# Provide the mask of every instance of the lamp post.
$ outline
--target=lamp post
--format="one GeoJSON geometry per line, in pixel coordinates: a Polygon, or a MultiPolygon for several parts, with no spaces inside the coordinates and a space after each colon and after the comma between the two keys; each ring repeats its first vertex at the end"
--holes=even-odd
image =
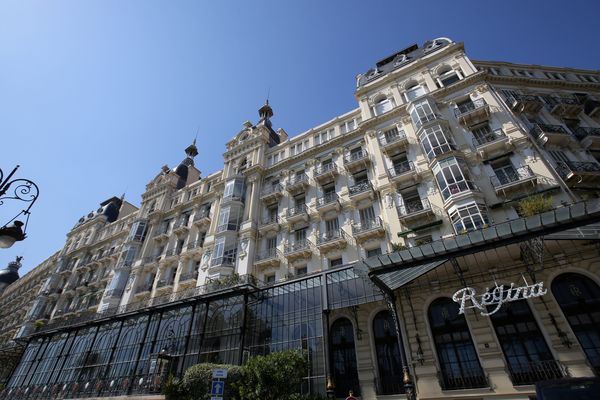
{"type": "Polygon", "coordinates": [[[5,200],[15,200],[29,203],[28,207],[22,210],[7,222],[0,228],[0,248],[9,248],[17,241],[23,241],[26,237],[26,230],[31,208],[39,196],[39,188],[35,183],[27,179],[18,178],[12,179],[17,170],[21,166],[17,165],[5,178],[2,170],[0,168],[0,205],[3,205],[5,200]],[[25,217],[25,223],[16,219],[22,215],[25,217]]]}

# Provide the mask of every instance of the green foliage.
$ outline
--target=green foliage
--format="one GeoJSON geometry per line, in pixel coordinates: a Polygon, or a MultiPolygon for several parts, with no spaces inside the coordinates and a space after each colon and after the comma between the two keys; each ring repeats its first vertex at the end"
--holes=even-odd
{"type": "Polygon", "coordinates": [[[551,196],[535,195],[537,196],[532,196],[519,201],[518,206],[519,212],[523,217],[527,217],[531,216],[548,211],[553,209],[553,199],[551,196]]]}
{"type": "Polygon", "coordinates": [[[294,350],[280,351],[282,352],[271,353],[265,356],[257,356],[250,359],[244,367],[246,371],[245,383],[240,387],[243,398],[250,400],[278,400],[297,399],[297,393],[299,393],[302,380],[307,374],[307,361],[300,351],[294,350]]]}
{"type": "Polygon", "coordinates": [[[42,320],[39,320],[35,321],[33,325],[34,325],[35,330],[38,330],[44,327],[45,326],[45,322],[42,320]]]}
{"type": "Polygon", "coordinates": [[[181,381],[175,378],[170,374],[167,379],[165,383],[163,384],[161,392],[165,395],[165,400],[189,400],[190,398],[187,393],[181,381]]]}
{"type": "Polygon", "coordinates": [[[404,250],[407,250],[407,246],[397,243],[391,243],[392,251],[396,252],[404,250]]]}
{"type": "Polygon", "coordinates": [[[229,370],[225,385],[225,398],[232,400],[236,400],[240,399],[240,386],[244,381],[244,367],[229,365],[204,363],[194,365],[185,372],[183,380],[183,388],[187,397],[182,397],[182,399],[199,400],[205,400],[210,399],[210,386],[212,379],[212,371],[216,368],[229,370]]]}
{"type": "Polygon", "coordinates": [[[234,286],[240,282],[240,276],[238,273],[234,273],[228,276],[225,276],[212,280],[209,283],[211,289],[215,290],[227,288],[234,286]]]}
{"type": "Polygon", "coordinates": [[[319,394],[309,394],[303,395],[296,393],[287,397],[286,400],[327,400],[327,397],[319,394]]]}

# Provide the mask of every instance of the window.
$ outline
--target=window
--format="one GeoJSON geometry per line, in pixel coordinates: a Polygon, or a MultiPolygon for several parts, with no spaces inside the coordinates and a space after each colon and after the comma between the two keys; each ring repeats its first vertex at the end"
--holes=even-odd
{"type": "Polygon", "coordinates": [[[226,182],[224,189],[224,193],[223,195],[224,199],[239,199],[243,201],[245,196],[245,184],[244,179],[240,178],[236,178],[238,179],[233,179],[226,182]]]}
{"type": "Polygon", "coordinates": [[[446,72],[440,72],[440,74],[437,79],[438,85],[440,87],[445,87],[457,82],[461,79],[461,75],[460,77],[459,72],[451,69],[448,69],[444,71],[446,72]]]}
{"type": "Polygon", "coordinates": [[[443,129],[440,125],[434,125],[423,130],[419,135],[419,139],[422,147],[429,161],[430,161],[435,157],[455,149],[455,146],[451,134],[443,129]]]}
{"type": "Polygon", "coordinates": [[[366,254],[367,258],[378,256],[382,254],[381,248],[378,247],[378,248],[367,250],[366,249],[366,254]]]}
{"type": "Polygon", "coordinates": [[[376,116],[381,115],[389,111],[393,108],[393,100],[391,99],[386,98],[382,98],[377,101],[376,101],[374,106],[373,109],[373,114],[376,116]]]}
{"type": "Polygon", "coordinates": [[[435,106],[428,100],[424,99],[414,104],[411,108],[410,114],[413,123],[418,129],[424,124],[431,121],[435,120],[437,118],[435,106]]]}
{"type": "Polygon", "coordinates": [[[337,266],[342,266],[343,264],[342,258],[337,258],[335,259],[331,259],[330,262],[330,268],[339,267],[337,266]]]}
{"type": "Polygon", "coordinates": [[[269,275],[265,275],[264,280],[265,278],[265,283],[274,283],[276,279],[276,275],[274,274],[267,274],[269,275]]]}
{"type": "Polygon", "coordinates": [[[295,270],[295,275],[298,276],[306,275],[307,273],[307,266],[302,266],[300,267],[296,267],[295,270]]]}
{"type": "Polygon", "coordinates": [[[377,361],[377,395],[387,395],[404,393],[402,370],[400,363],[401,358],[397,333],[391,313],[386,310],[378,312],[373,321],[373,336],[377,361]]]}
{"type": "Polygon", "coordinates": [[[353,391],[355,395],[360,395],[360,389],[357,368],[354,335],[354,330],[351,322],[346,318],[340,318],[333,323],[330,331],[332,367],[335,385],[335,398],[344,398],[348,395],[349,391],[353,391]]]}
{"type": "Polygon", "coordinates": [[[547,72],[543,73],[545,74],[547,78],[555,80],[565,80],[565,76],[563,74],[554,72],[547,72]]]}
{"type": "Polygon", "coordinates": [[[434,301],[430,306],[428,312],[429,321],[440,367],[441,383],[443,390],[475,388],[488,386],[480,364],[464,315],[459,314],[459,305],[448,298],[441,298],[434,301]]]}
{"type": "Polygon", "coordinates": [[[352,177],[355,185],[365,184],[368,183],[368,175],[367,170],[363,170],[353,174],[352,177]]]}
{"type": "Polygon", "coordinates": [[[339,221],[337,217],[330,220],[326,220],[325,222],[326,232],[327,235],[333,234],[335,232],[339,230],[339,221]]]}
{"type": "Polygon", "coordinates": [[[490,163],[495,175],[495,179],[491,179],[493,184],[505,185],[512,182],[515,182],[521,179],[517,171],[510,161],[509,157],[505,157],[494,161],[490,163]]]}
{"type": "Polygon", "coordinates": [[[407,87],[405,92],[404,93],[405,100],[408,102],[412,101],[426,94],[427,93],[425,87],[421,85],[415,83],[407,87]]]}
{"type": "Polygon", "coordinates": [[[277,246],[277,237],[272,237],[274,238],[268,238],[266,241],[267,250],[271,250],[276,248],[277,246]]]}
{"type": "Polygon", "coordinates": [[[340,130],[341,134],[345,134],[354,130],[358,128],[358,124],[362,121],[360,117],[359,118],[355,118],[345,122],[340,125],[340,130]]]}
{"type": "Polygon", "coordinates": [[[416,188],[411,188],[413,189],[404,190],[400,192],[397,199],[398,203],[398,210],[401,215],[407,215],[419,212],[424,210],[426,206],[429,208],[429,205],[426,200],[422,200],[416,188]]]}
{"type": "Polygon", "coordinates": [[[309,142],[310,141],[307,140],[300,142],[291,145],[290,148],[290,156],[294,156],[300,154],[309,148],[309,142]]]}
{"type": "Polygon", "coordinates": [[[594,281],[587,277],[576,273],[566,273],[560,275],[552,281],[551,289],[564,315],[572,329],[596,375],[600,374],[600,288],[594,281]]]}
{"type": "MultiPolygon", "coordinates": [[[[489,316],[495,330],[507,363],[509,372],[514,385],[520,385],[533,384],[538,381],[561,378],[563,374],[554,359],[526,300],[521,300],[504,304],[496,313],[489,316]]],[[[494,307],[488,305],[488,311],[492,311],[494,307]]]]}
{"type": "Polygon", "coordinates": [[[476,229],[479,229],[488,224],[488,220],[485,206],[474,202],[463,206],[456,207],[453,212],[451,207],[450,212],[450,218],[456,233],[459,233],[476,229]]]}
{"type": "Polygon", "coordinates": [[[550,150],[548,152],[553,160],[557,163],[563,163],[561,162],[567,163],[570,161],[569,158],[565,152],[557,150],[550,150]]]}
{"type": "Polygon", "coordinates": [[[435,164],[432,169],[434,173],[443,198],[445,200],[449,199],[452,195],[455,195],[465,191],[474,190],[475,187],[466,174],[462,170],[459,163],[459,159],[452,157],[443,160],[435,164]]]}
{"type": "Polygon", "coordinates": [[[375,220],[376,218],[374,210],[372,206],[370,206],[359,210],[359,215],[360,221],[362,225],[366,225],[375,220]]]}
{"type": "Polygon", "coordinates": [[[472,128],[472,133],[477,145],[481,145],[492,142],[496,140],[496,136],[495,135],[488,124],[485,124],[472,128]]]}
{"type": "Polygon", "coordinates": [[[327,130],[326,130],[315,135],[314,138],[314,143],[315,145],[319,145],[324,143],[330,140],[334,137],[334,129],[332,128],[327,130]]]}
{"type": "Polygon", "coordinates": [[[268,156],[267,159],[267,166],[271,166],[276,164],[282,161],[285,157],[284,158],[285,154],[284,150],[279,152],[275,153],[268,156]]]}
{"type": "Polygon", "coordinates": [[[307,233],[307,228],[303,228],[301,229],[297,229],[294,233],[295,244],[296,243],[302,243],[306,241],[307,233]]]}

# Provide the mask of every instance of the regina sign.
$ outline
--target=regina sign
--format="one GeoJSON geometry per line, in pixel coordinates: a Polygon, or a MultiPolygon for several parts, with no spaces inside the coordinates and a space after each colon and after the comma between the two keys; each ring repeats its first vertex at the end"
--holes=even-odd
{"type": "Polygon", "coordinates": [[[488,316],[497,312],[504,303],[530,298],[543,296],[548,292],[544,287],[543,282],[535,283],[530,286],[524,278],[525,286],[518,287],[512,282],[510,286],[498,285],[496,283],[494,288],[486,288],[485,293],[478,295],[474,288],[468,287],[461,289],[454,293],[453,300],[460,304],[459,315],[464,313],[465,309],[476,308],[480,310],[480,314],[484,316],[488,316]]]}

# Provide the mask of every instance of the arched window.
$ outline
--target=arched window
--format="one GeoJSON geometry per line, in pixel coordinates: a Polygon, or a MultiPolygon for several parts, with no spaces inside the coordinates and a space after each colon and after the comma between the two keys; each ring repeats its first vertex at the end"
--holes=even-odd
{"type": "Polygon", "coordinates": [[[570,325],[596,374],[600,376],[600,289],[597,284],[590,279],[582,275],[574,273],[565,273],[557,277],[552,283],[551,288],[554,295],[570,325]]]}
{"type": "Polygon", "coordinates": [[[377,116],[389,111],[393,108],[393,104],[391,100],[385,97],[382,97],[375,102],[374,111],[374,115],[377,116]]]}
{"type": "MultiPolygon", "coordinates": [[[[504,304],[498,311],[490,316],[493,325],[504,354],[512,381],[514,385],[522,385],[533,384],[538,381],[561,378],[563,374],[559,364],[555,361],[526,300],[521,300],[504,304]]],[[[490,312],[493,307],[489,306],[490,312]]]]}
{"type": "Polygon", "coordinates": [[[439,87],[445,87],[450,85],[458,81],[462,78],[459,71],[451,69],[449,66],[444,66],[438,69],[438,73],[437,82],[439,87]]]}
{"type": "Polygon", "coordinates": [[[373,320],[373,332],[378,369],[377,390],[377,395],[386,395],[404,393],[402,369],[400,353],[394,322],[391,313],[385,310],[378,313],[373,320]]]}
{"type": "Polygon", "coordinates": [[[411,101],[426,94],[426,91],[424,87],[416,82],[411,82],[406,85],[404,94],[406,101],[411,101]]]}
{"type": "Polygon", "coordinates": [[[360,395],[360,388],[358,378],[353,328],[351,322],[346,318],[340,318],[332,324],[330,333],[331,345],[332,369],[335,385],[335,396],[345,398],[351,389],[355,395],[360,395]]]}
{"type": "Polygon", "coordinates": [[[464,315],[459,315],[459,305],[448,298],[441,298],[436,300],[430,305],[428,315],[434,342],[440,365],[440,375],[439,380],[443,390],[475,388],[489,386],[480,364],[464,315]]]}

